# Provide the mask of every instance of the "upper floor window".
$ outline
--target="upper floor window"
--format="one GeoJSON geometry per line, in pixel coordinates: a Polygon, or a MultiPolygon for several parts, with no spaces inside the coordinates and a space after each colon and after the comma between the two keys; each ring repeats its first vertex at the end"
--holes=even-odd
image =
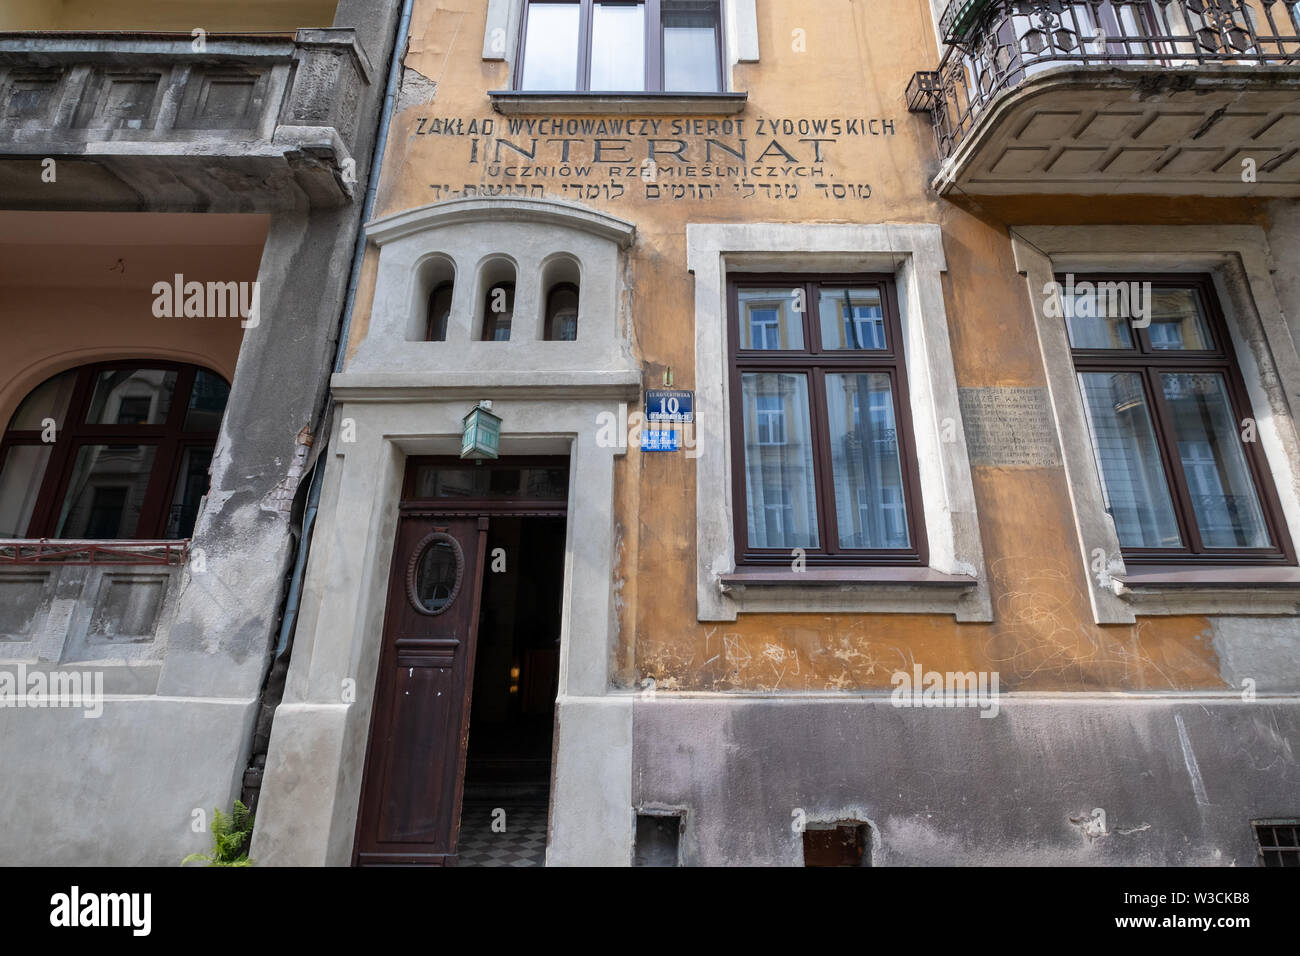
{"type": "Polygon", "coordinates": [[[1075,291],[1062,304],[1106,505],[1127,563],[1175,563],[1212,560],[1231,563],[1292,562],[1282,511],[1255,434],[1254,420],[1214,291],[1208,278],[1108,275],[1062,280],[1075,291]]]}
{"type": "Polygon", "coordinates": [[[528,0],[521,34],[517,89],[527,91],[574,92],[720,92],[723,88],[720,0],[528,0]]]}
{"type": "Polygon", "coordinates": [[[453,297],[454,284],[448,280],[438,284],[430,293],[428,309],[425,341],[446,341],[453,297]]]}
{"type": "Polygon", "coordinates": [[[802,549],[808,564],[923,564],[927,557],[918,491],[919,485],[915,452],[907,424],[910,420],[901,330],[891,279],[883,277],[744,277],[730,283],[731,390],[734,413],[737,564],[789,563],[793,549],[802,549]]]}
{"type": "Polygon", "coordinates": [[[551,341],[575,341],[577,337],[577,329],[579,306],[579,287],[570,281],[557,284],[551,289],[547,297],[545,324],[545,339],[551,341]]]}
{"type": "Polygon", "coordinates": [[[509,341],[511,332],[514,307],[515,287],[513,282],[503,282],[492,285],[487,291],[484,306],[483,340],[488,341],[509,341]]]}
{"type": "Polygon", "coordinates": [[[190,365],[150,361],[101,363],[64,372],[39,385],[20,405],[0,442],[0,537],[80,539],[181,539],[191,535],[208,478],[219,426],[229,393],[229,385],[212,371],[190,365]]]}

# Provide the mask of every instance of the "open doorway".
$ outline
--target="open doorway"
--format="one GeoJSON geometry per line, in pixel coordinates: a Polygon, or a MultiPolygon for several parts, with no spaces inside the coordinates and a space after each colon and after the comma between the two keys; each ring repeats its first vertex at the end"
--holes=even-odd
{"type": "Polygon", "coordinates": [[[458,866],[539,866],[544,865],[556,698],[559,678],[560,636],[566,521],[563,517],[493,516],[490,522],[479,621],[458,855],[458,866]]]}
{"type": "Polygon", "coordinates": [[[566,550],[565,541],[569,470],[565,458],[520,458],[474,463],[444,457],[409,460],[397,531],[355,840],[354,861],[361,866],[451,865],[530,866],[544,863],[566,550]],[[457,851],[468,853],[462,865],[457,851]]]}

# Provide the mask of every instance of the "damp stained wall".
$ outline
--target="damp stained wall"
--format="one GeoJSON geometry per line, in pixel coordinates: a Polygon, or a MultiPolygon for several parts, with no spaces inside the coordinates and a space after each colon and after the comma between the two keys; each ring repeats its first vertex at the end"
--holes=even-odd
{"type": "MultiPolygon", "coordinates": [[[[506,116],[494,111],[487,91],[512,87],[507,62],[482,59],[487,4],[460,0],[415,0],[400,100],[382,169],[376,217],[463,195],[519,194],[571,200],[634,222],[638,233],[627,258],[627,305],[647,387],[659,387],[671,368],[674,388],[694,388],[693,278],[686,269],[686,223],[938,223],[948,264],[944,289],[958,387],[1044,387],[1045,380],[1027,287],[1013,260],[1009,226],[1019,223],[1268,223],[1267,210],[1257,203],[1184,197],[1005,197],[990,201],[941,201],[928,187],[939,161],[928,115],[909,114],[902,95],[914,71],[933,68],[939,56],[929,10],[913,0],[757,2],[760,61],[732,67],[732,88],[748,92],[748,104],[736,117],[629,114],[506,116]],[[725,167],[740,165],[717,142],[738,150],[743,138],[751,175],[728,175],[725,167]],[[657,190],[640,179],[641,163],[652,155],[658,162],[657,190]]],[[[747,614],[732,623],[700,623],[695,605],[695,463],[683,454],[642,455],[632,447],[616,471],[618,637],[610,665],[611,685],[632,688],[651,676],[662,691],[816,692],[885,689],[896,670],[997,671],[1004,691],[1225,691],[1242,672],[1220,660],[1224,633],[1249,634],[1274,647],[1296,647],[1290,619],[1218,621],[1202,616],[1139,617],[1136,624],[1099,626],[1092,619],[1064,468],[973,466],[973,482],[993,607],[993,624],[958,624],[951,616],[895,614],[747,614]]],[[[374,288],[376,249],[367,254],[351,330],[350,351],[365,337],[374,288]]],[[[1278,679],[1282,688],[1300,687],[1293,665],[1278,679]]]]}

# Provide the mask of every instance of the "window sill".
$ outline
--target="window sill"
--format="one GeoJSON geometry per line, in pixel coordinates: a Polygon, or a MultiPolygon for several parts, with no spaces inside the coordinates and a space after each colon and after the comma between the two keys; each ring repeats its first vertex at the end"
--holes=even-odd
{"type": "Polygon", "coordinates": [[[1206,614],[1279,615],[1300,613],[1300,568],[1285,566],[1223,567],[1152,566],[1139,568],[1113,579],[1115,593],[1133,607],[1135,613],[1153,615],[1206,614]]]}
{"type": "Polygon", "coordinates": [[[517,91],[489,91],[494,110],[505,115],[563,115],[616,114],[657,115],[737,115],[745,109],[748,97],[746,92],[705,93],[665,92],[624,93],[517,91]]]}
{"type": "Polygon", "coordinates": [[[955,614],[959,620],[974,619],[964,614],[966,598],[979,584],[973,575],[945,573],[924,567],[896,567],[812,568],[802,571],[760,567],[746,567],[717,576],[718,588],[735,601],[740,613],[932,613],[955,614]]]}

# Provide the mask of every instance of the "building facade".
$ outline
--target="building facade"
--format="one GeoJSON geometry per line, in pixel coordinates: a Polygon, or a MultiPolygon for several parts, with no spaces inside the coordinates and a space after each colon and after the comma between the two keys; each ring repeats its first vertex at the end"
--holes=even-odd
{"type": "MultiPolygon", "coordinates": [[[[391,36],[398,35],[373,202],[356,199],[314,119],[301,131],[291,89],[267,143],[184,135],[158,163],[142,118],[259,99],[213,89],[161,99],[153,115],[98,48],[79,73],[98,96],[53,94],[92,193],[107,177],[159,205],[110,208],[168,212],[201,176],[214,191],[190,207],[204,244],[223,246],[224,212],[261,213],[265,249],[242,267],[266,283],[259,328],[171,326],[221,342],[133,348],[196,390],[199,365],[233,383],[193,539],[154,570],[166,631],[107,660],[100,650],[144,598],[113,595],[112,570],[27,562],[0,579],[38,610],[11,626],[12,661],[91,661],[125,681],[96,722],[14,710],[32,729],[3,739],[35,785],[0,784],[37,835],[5,829],[13,853],[38,858],[37,838],[60,833],[59,860],[89,852],[64,819],[89,797],[84,767],[50,767],[69,747],[129,804],[144,799],[183,832],[117,852],[112,862],[155,859],[188,835],[190,809],[233,799],[270,726],[251,853],[259,865],[862,865],[1295,863],[1279,845],[1300,817],[1300,442],[1294,414],[1300,387],[1300,8],[1277,0],[825,0],[412,0],[374,17],[343,1],[329,30],[278,40],[290,59],[352,43],[325,67],[272,65],[265,84],[325,77],[320,108],[341,111],[340,59],[367,73],[357,110],[375,128],[391,36]],[[296,219],[252,196],[305,194],[296,219]],[[320,402],[342,305],[342,334],[327,407],[320,402]],[[353,226],[363,214],[364,251],[349,293],[353,226]],[[58,658],[44,645],[57,617],[66,636],[58,658]],[[76,118],[117,109],[108,127],[76,118]]],[[[37,182],[56,120],[26,130],[38,79],[71,40],[15,39],[8,74],[12,182],[37,182]]],[[[108,522],[113,503],[67,497],[86,468],[54,444],[67,475],[34,503],[14,553],[108,522]]],[[[73,382],[76,448],[101,447],[120,471],[155,432],[101,430],[98,365],[73,382]]],[[[59,203],[31,184],[11,200],[26,301],[51,302],[32,251],[59,203]]],[[[40,445],[41,404],[16,413],[3,467],[40,445]]],[[[175,459],[206,436],[177,413],[156,434],[175,459]]],[[[152,502],[151,555],[189,537],[164,532],[183,499],[152,502]]],[[[14,378],[12,407],[54,372],[107,360],[100,353],[14,378]]],[[[242,65],[266,41],[241,40],[228,51],[242,65]]],[[[169,240],[154,271],[184,272],[169,240]]],[[[102,825],[127,828],[114,803],[102,825]]]]}
{"type": "Polygon", "coordinates": [[[1295,6],[1264,2],[792,3],[765,1],[415,3],[402,81],[417,94],[394,118],[344,368],[332,381],[338,408],[288,687],[276,716],[254,856],[281,863],[443,862],[481,852],[488,815],[524,813],[522,794],[545,805],[548,864],[1258,863],[1270,822],[1296,815],[1298,446],[1294,418],[1300,125],[1295,6]],[[464,420],[483,401],[499,421],[499,459],[460,456],[464,420]],[[557,687],[552,748],[527,743],[529,719],[552,720],[527,699],[538,684],[557,687]],[[650,421],[690,400],[690,422],[650,421]],[[533,529],[563,519],[563,540],[533,529]]]}
{"type": "Polygon", "coordinates": [[[5,821],[0,827],[0,863],[177,865],[186,854],[207,848],[212,810],[255,797],[266,747],[264,710],[277,698],[286,647],[281,644],[318,437],[325,428],[328,388],[400,6],[381,2],[100,2],[21,0],[0,7],[0,421],[0,753],[5,821]]]}

